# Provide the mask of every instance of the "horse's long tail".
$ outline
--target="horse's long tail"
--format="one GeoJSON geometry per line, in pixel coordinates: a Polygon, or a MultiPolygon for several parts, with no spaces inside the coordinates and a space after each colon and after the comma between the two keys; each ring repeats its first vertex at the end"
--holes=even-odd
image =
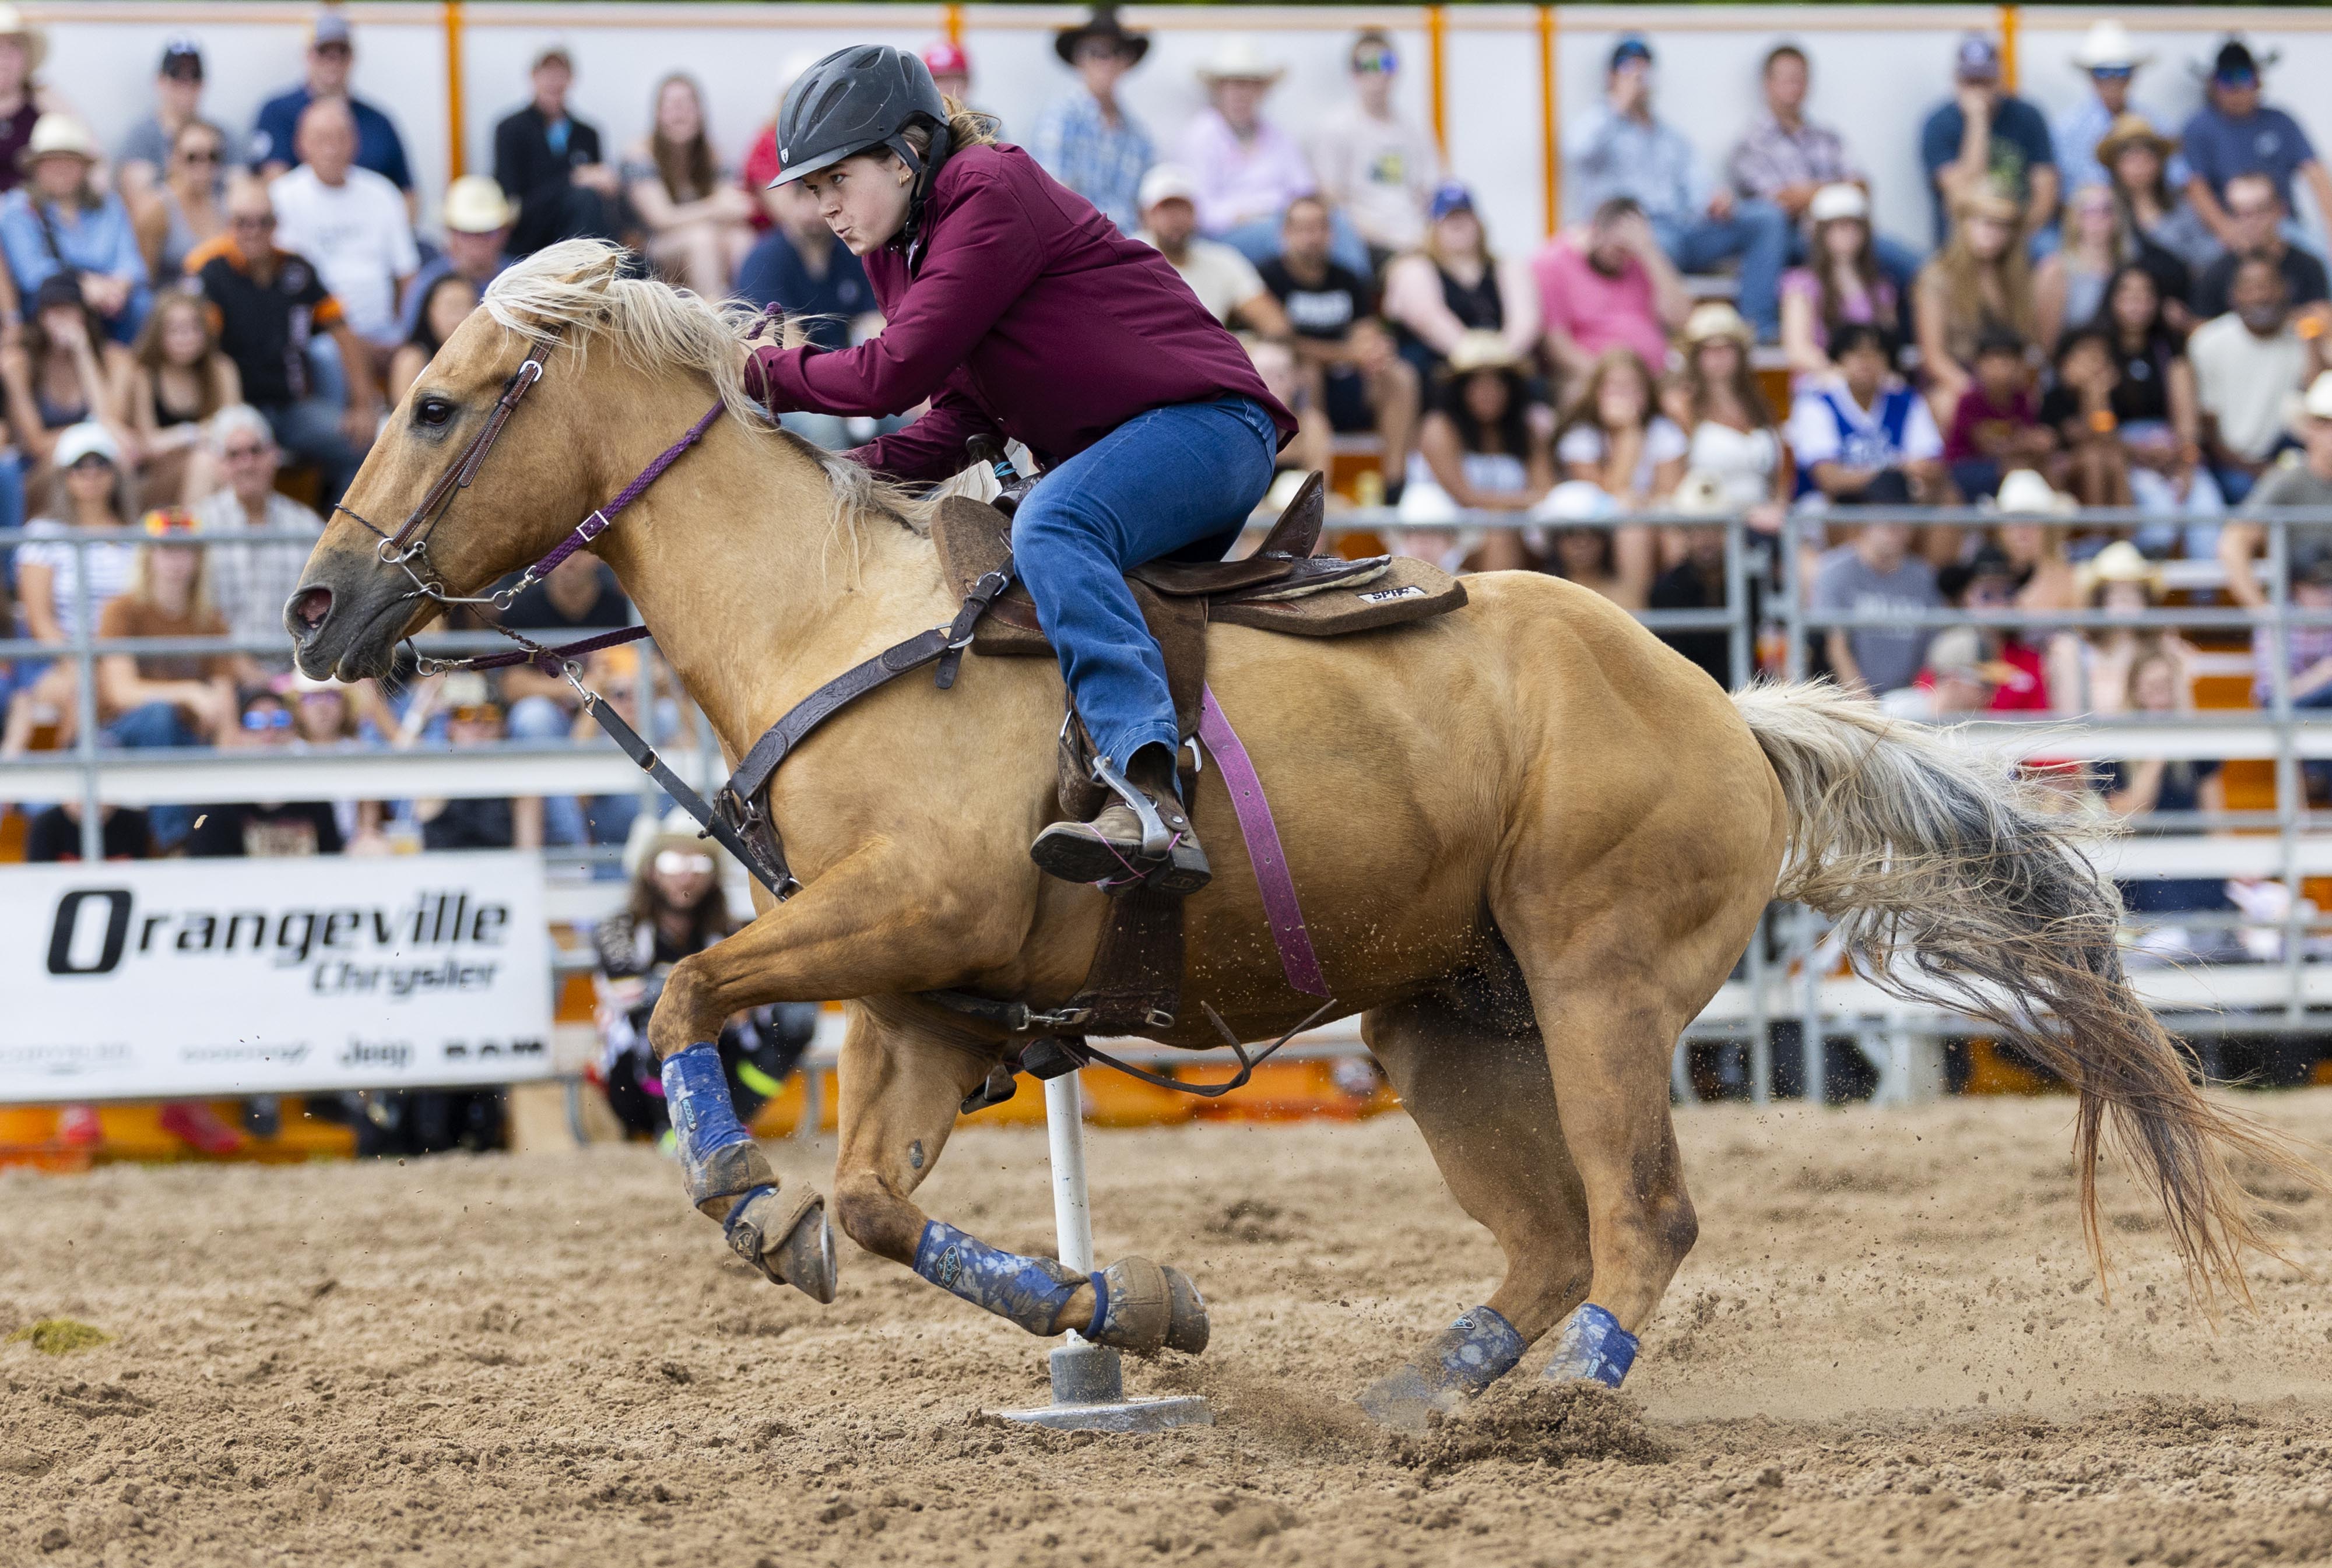
{"type": "Polygon", "coordinates": [[[2188,1059],[2128,985],[2115,941],[2121,900],[2082,852],[2080,818],[2046,812],[2010,771],[1823,684],[1751,687],[1735,701],[1778,777],[1787,804],[1791,845],[1775,893],[1830,914],[1859,970],[1895,996],[1982,1019],[2050,1066],[2079,1092],[2075,1148],[2084,1231],[2102,1281],[2107,1276],[2094,1180],[2107,1119],[2116,1147],[2159,1197],[2174,1243],[2201,1296],[2250,1298],[2241,1267],[2245,1251],[2276,1252],[2259,1231],[2251,1199],[2227,1167],[2230,1153],[2261,1162],[2319,1187],[2323,1179],[2270,1131],[2213,1104],[2198,1091],[2188,1059]]]}

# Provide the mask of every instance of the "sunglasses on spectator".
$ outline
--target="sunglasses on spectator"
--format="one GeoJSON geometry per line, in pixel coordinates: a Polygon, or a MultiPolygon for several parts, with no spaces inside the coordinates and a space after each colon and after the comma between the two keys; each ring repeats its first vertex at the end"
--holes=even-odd
{"type": "Polygon", "coordinates": [[[1352,71],[1359,73],[1391,73],[1396,70],[1396,57],[1389,52],[1374,52],[1355,55],[1352,64],[1352,71]]]}
{"type": "Polygon", "coordinates": [[[147,533],[157,537],[173,533],[191,533],[196,530],[197,524],[192,514],[182,509],[168,508],[148,511],[142,519],[140,523],[147,533]]]}
{"type": "Polygon", "coordinates": [[[502,716],[502,710],[498,704],[489,703],[478,704],[464,704],[451,709],[449,716],[452,722],[466,723],[487,723],[499,722],[502,716]]]}
{"type": "Polygon", "coordinates": [[[287,729],[292,725],[292,715],[288,709],[272,704],[252,708],[242,715],[242,726],[246,731],[262,732],[272,730],[287,729]]]}
{"type": "Polygon", "coordinates": [[[69,472],[87,472],[97,469],[110,470],[116,466],[111,460],[100,454],[90,453],[82,455],[69,465],[69,472]]]}
{"type": "Polygon", "coordinates": [[[347,58],[352,56],[352,46],[346,43],[333,42],[314,43],[311,46],[312,52],[320,55],[347,58]]]}
{"type": "Polygon", "coordinates": [[[2094,81],[2125,81],[2134,76],[2135,66],[2095,66],[2088,72],[2094,81]]]}
{"type": "Polygon", "coordinates": [[[191,147],[179,149],[177,156],[180,162],[190,164],[215,164],[220,162],[223,155],[221,149],[215,147],[191,147]]]}
{"type": "Polygon", "coordinates": [[[654,863],[655,871],[664,875],[710,875],[716,870],[715,864],[710,856],[676,850],[665,850],[658,853],[654,863]]]}

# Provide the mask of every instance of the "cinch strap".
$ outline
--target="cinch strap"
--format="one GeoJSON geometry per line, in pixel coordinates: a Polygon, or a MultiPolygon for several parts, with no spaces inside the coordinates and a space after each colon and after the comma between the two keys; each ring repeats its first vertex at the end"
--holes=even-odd
{"type": "Polygon", "coordinates": [[[1203,688],[1198,734],[1221,769],[1256,876],[1268,921],[1289,983],[1296,990],[1323,998],[1330,995],[1308,933],[1281,841],[1258,773],[1209,686],[1203,688]]]}
{"type": "Polygon", "coordinates": [[[1077,1285],[1088,1281],[1057,1262],[999,1251],[941,1221],[928,1221],[917,1248],[913,1267],[919,1276],[955,1296],[1005,1318],[1042,1337],[1058,1333],[1057,1321],[1077,1285]]]}

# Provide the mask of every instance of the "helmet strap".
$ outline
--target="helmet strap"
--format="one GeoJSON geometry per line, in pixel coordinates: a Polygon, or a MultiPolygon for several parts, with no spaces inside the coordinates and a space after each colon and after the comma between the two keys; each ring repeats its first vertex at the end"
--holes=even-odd
{"type": "Polygon", "coordinates": [[[890,144],[915,173],[907,215],[900,235],[911,276],[922,259],[923,211],[938,170],[952,150],[951,131],[944,122],[932,124],[931,147],[927,158],[918,158],[903,135],[894,138],[890,144]]]}

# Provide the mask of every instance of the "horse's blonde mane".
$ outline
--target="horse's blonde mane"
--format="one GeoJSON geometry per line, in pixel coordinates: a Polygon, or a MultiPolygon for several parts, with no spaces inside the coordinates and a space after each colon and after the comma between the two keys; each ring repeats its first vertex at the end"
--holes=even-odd
{"type": "Polygon", "coordinates": [[[934,505],[839,454],[827,453],[782,430],[747,393],[742,383],[741,347],[754,340],[763,322],[755,308],[737,301],[719,305],[656,280],[623,276],[626,252],[600,239],[573,239],[550,245],[512,264],[488,286],[481,301],[492,319],[506,331],[539,346],[555,341],[572,347],[604,339],[625,364],[647,371],[681,368],[708,377],[729,416],[755,435],[787,442],[817,463],[833,490],[836,525],[847,528],[865,516],[883,516],[923,531],[934,505]]]}

